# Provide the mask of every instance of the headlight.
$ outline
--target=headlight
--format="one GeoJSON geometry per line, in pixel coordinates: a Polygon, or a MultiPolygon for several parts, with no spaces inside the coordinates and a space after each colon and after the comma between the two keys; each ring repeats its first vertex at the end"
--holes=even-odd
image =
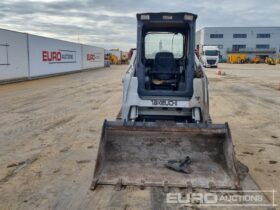
{"type": "Polygon", "coordinates": [[[193,19],[193,15],[184,15],[184,19],[190,21],[194,20],[193,19]]]}
{"type": "Polygon", "coordinates": [[[172,20],[174,18],[171,16],[163,16],[162,18],[165,20],[172,20]]]}
{"type": "Polygon", "coordinates": [[[148,15],[141,15],[140,19],[143,20],[150,20],[150,16],[148,15]]]}

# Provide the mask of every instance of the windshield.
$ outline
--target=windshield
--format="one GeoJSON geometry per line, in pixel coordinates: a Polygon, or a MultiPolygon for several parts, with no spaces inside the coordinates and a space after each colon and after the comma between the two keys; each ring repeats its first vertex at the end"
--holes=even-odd
{"type": "Polygon", "coordinates": [[[215,50],[207,50],[203,53],[207,56],[218,56],[219,55],[219,51],[215,50]]]}
{"type": "Polygon", "coordinates": [[[174,54],[174,58],[182,58],[183,56],[183,51],[184,39],[182,34],[178,33],[177,34],[173,33],[162,33],[156,32],[158,33],[148,33],[145,37],[145,58],[148,59],[154,59],[156,54],[159,52],[171,52],[174,54]]]}

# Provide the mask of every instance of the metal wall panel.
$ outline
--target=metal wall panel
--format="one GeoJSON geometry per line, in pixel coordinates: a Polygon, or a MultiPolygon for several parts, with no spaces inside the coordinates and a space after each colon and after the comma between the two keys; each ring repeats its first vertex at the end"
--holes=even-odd
{"type": "Polygon", "coordinates": [[[82,45],[82,65],[83,63],[82,67],[83,69],[96,68],[104,67],[104,49],[102,48],[94,47],[92,46],[82,45]]]}
{"type": "Polygon", "coordinates": [[[27,38],[27,34],[1,29],[0,30],[0,81],[7,80],[23,78],[27,78],[28,76],[28,59],[27,38]]]}
{"type": "Polygon", "coordinates": [[[29,44],[30,70],[30,76],[33,77],[62,73],[81,70],[82,68],[82,60],[81,56],[82,54],[81,49],[81,45],[69,42],[58,40],[42,37],[32,35],[28,35],[29,44]]]}

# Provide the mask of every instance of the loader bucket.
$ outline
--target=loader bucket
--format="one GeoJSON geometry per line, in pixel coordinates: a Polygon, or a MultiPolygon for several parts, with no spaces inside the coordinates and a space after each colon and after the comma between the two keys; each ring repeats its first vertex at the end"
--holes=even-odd
{"type": "Polygon", "coordinates": [[[122,121],[116,121],[112,122],[104,121],[103,130],[98,153],[91,189],[95,189],[96,185],[114,185],[118,186],[133,185],[135,186],[190,187],[206,189],[208,188],[225,189],[236,189],[240,187],[240,181],[236,166],[237,162],[235,156],[229,128],[227,124],[202,124],[204,125],[194,124],[145,122],[125,123],[122,121]],[[187,155],[191,160],[190,166],[191,172],[187,173],[179,172],[166,167],[166,163],[171,160],[179,160],[186,157],[187,155]]]}

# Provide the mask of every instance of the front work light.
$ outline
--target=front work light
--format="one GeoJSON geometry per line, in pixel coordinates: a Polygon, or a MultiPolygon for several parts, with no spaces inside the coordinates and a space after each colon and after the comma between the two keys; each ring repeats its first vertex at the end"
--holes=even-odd
{"type": "Polygon", "coordinates": [[[172,20],[174,18],[172,16],[168,16],[166,15],[162,17],[164,20],[172,20]]]}
{"type": "Polygon", "coordinates": [[[184,20],[192,21],[193,19],[193,15],[184,15],[184,20]]]}
{"type": "Polygon", "coordinates": [[[148,15],[141,15],[140,19],[143,20],[150,20],[150,16],[148,15]]]}

